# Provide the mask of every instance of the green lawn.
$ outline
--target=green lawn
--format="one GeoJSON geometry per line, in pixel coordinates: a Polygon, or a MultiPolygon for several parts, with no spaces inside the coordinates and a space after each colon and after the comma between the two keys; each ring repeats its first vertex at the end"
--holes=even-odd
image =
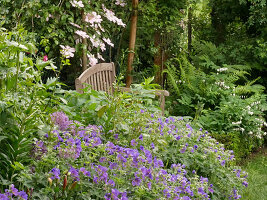
{"type": "Polygon", "coordinates": [[[242,195],[242,199],[247,200],[267,200],[267,149],[264,150],[264,151],[257,154],[251,158],[247,161],[245,163],[242,168],[247,171],[249,173],[248,180],[249,185],[247,189],[242,195]]]}

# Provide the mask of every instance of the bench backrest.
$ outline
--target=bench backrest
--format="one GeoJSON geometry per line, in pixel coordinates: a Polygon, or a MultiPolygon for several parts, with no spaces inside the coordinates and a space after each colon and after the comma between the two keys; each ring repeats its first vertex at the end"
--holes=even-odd
{"type": "Polygon", "coordinates": [[[83,93],[82,89],[86,87],[86,83],[90,85],[91,85],[93,90],[101,91],[105,91],[109,94],[113,94],[113,84],[115,81],[115,68],[114,63],[101,63],[93,66],[84,71],[75,81],[76,92],[83,93]]]}

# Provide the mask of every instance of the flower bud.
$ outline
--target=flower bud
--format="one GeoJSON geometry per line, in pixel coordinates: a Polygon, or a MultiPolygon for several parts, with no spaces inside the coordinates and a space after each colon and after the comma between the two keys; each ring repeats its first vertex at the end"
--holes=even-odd
{"type": "Polygon", "coordinates": [[[53,181],[51,178],[48,178],[49,185],[51,186],[53,181]]]}
{"type": "Polygon", "coordinates": [[[71,184],[73,185],[71,185],[69,190],[70,190],[74,189],[77,184],[77,181],[76,181],[71,184]]]}
{"type": "Polygon", "coordinates": [[[66,188],[67,184],[67,177],[68,176],[64,175],[63,186],[63,192],[66,188]]]}

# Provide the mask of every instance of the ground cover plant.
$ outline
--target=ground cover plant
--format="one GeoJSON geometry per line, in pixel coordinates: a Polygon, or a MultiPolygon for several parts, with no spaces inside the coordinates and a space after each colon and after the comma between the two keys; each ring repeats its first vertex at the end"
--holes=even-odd
{"type": "MultiPolygon", "coordinates": [[[[157,118],[150,114],[147,131],[151,131],[150,136],[139,130],[136,135],[121,134],[111,131],[106,134],[102,132],[102,127],[91,125],[85,127],[76,121],[71,121],[62,111],[51,114],[52,121],[57,125],[56,129],[46,134],[42,140],[36,140],[31,156],[36,159],[32,164],[25,168],[19,179],[20,185],[28,189],[29,197],[35,199],[43,199],[47,198],[62,199],[74,198],[83,199],[195,199],[221,199],[225,198],[236,199],[241,197],[238,192],[242,187],[247,186],[246,173],[230,164],[233,157],[232,152],[226,152],[219,143],[209,137],[207,133],[200,131],[195,131],[181,119],[169,118],[165,119],[157,118]],[[182,154],[175,159],[168,160],[169,155],[162,155],[161,148],[170,151],[167,147],[157,144],[177,142],[175,150],[182,154]],[[189,163],[199,159],[207,159],[214,169],[203,169],[208,166],[201,166],[197,163],[189,163]],[[128,141],[127,136],[135,138],[128,141]],[[198,158],[200,154],[204,154],[202,158],[198,158]],[[209,178],[203,177],[205,173],[209,178]],[[230,183],[226,185],[223,181],[230,183]]],[[[138,112],[142,115],[148,114],[142,110],[138,112]]]]}

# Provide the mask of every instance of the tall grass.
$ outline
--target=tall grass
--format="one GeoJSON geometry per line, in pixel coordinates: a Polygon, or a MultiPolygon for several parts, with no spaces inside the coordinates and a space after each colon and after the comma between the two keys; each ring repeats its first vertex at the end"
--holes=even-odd
{"type": "Polygon", "coordinates": [[[245,190],[242,196],[244,200],[267,200],[267,149],[264,150],[251,158],[247,161],[245,163],[243,167],[243,169],[247,171],[249,175],[248,177],[248,181],[249,185],[246,191],[245,190]]]}

